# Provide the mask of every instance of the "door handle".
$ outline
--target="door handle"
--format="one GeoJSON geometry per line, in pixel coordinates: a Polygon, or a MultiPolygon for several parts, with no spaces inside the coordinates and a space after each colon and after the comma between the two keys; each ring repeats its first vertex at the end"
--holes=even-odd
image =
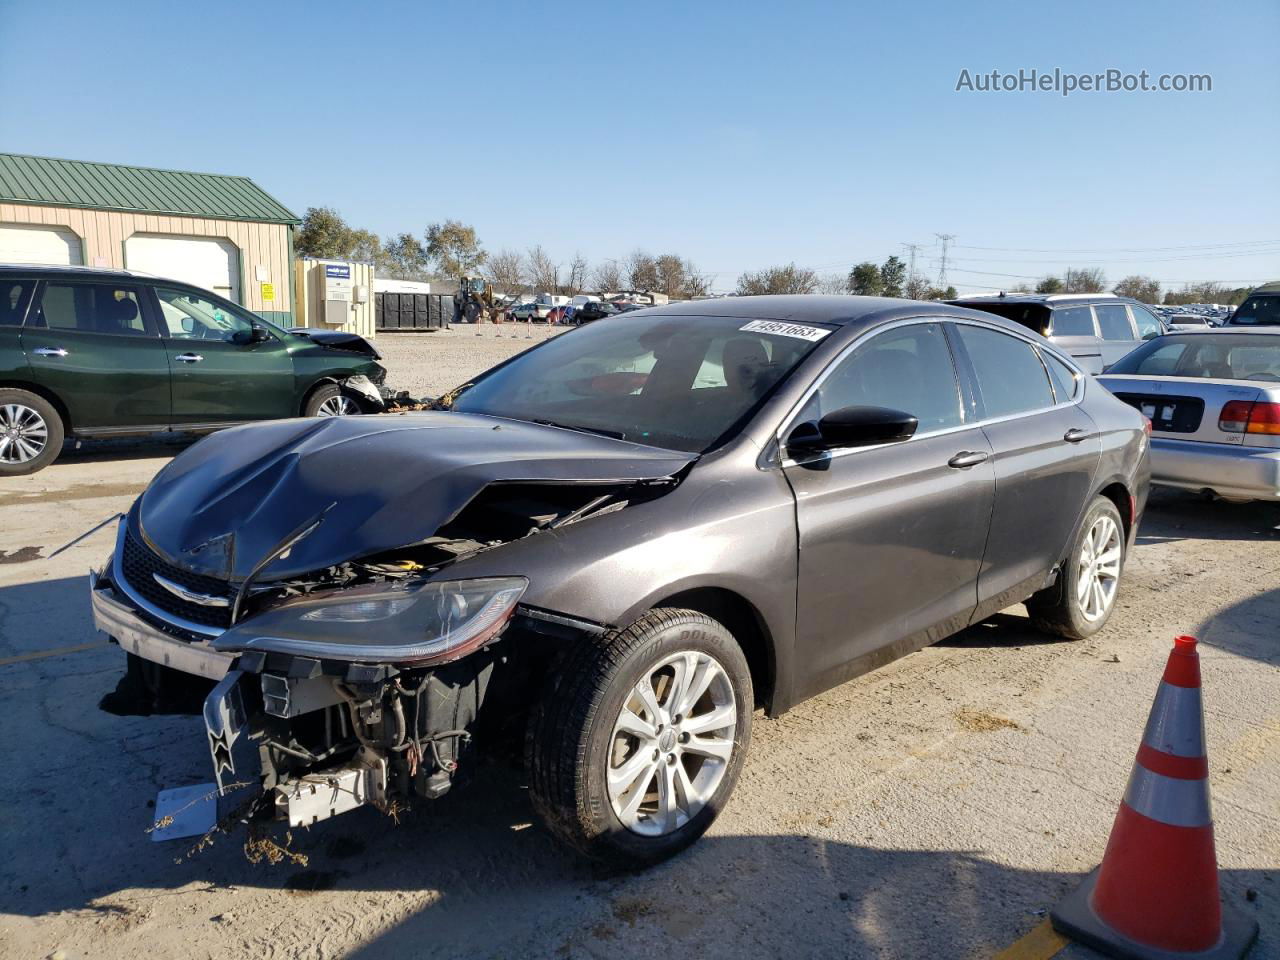
{"type": "Polygon", "coordinates": [[[1080,428],[1072,428],[1065,433],[1063,438],[1066,442],[1073,443],[1079,443],[1089,438],[1092,434],[1087,430],[1080,428]]]}
{"type": "Polygon", "coordinates": [[[47,357],[64,357],[68,355],[68,351],[60,347],[38,347],[32,351],[35,355],[47,357]]]}
{"type": "Polygon", "coordinates": [[[196,363],[201,361],[205,358],[198,354],[188,352],[188,353],[179,354],[174,359],[181,362],[188,363],[196,363]]]}
{"type": "Polygon", "coordinates": [[[989,453],[978,451],[962,451],[951,458],[948,462],[949,467],[960,469],[966,469],[980,464],[986,461],[989,457],[989,453]]]}

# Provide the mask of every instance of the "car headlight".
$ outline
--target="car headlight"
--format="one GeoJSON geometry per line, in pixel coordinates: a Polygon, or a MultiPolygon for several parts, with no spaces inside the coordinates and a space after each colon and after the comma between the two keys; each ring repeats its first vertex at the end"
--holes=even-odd
{"type": "Polygon", "coordinates": [[[358,662],[432,664],[453,661],[486,644],[504,628],[529,583],[523,576],[465,580],[395,582],[319,592],[281,604],[227,630],[213,642],[214,649],[226,651],[256,650],[358,662]]]}

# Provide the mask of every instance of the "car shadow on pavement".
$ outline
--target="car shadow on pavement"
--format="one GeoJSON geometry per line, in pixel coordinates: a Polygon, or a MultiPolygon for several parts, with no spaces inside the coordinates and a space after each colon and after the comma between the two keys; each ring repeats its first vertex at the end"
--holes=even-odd
{"type": "Polygon", "coordinates": [[[1139,547],[1168,541],[1188,539],[1254,541],[1273,540],[1280,544],[1280,504],[1269,502],[1232,503],[1210,499],[1185,491],[1167,488],[1153,488],[1140,525],[1137,543],[1139,547]]]}
{"type": "Polygon", "coordinates": [[[201,435],[193,434],[159,433],[136,437],[75,441],[66,442],[57,460],[45,470],[53,470],[62,464],[145,459],[175,456],[200,439],[201,435]]]}

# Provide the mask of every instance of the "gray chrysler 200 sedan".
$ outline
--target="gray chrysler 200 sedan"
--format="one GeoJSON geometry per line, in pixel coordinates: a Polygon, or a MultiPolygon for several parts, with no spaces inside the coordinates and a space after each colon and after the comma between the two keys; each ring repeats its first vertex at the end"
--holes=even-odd
{"type": "Polygon", "coordinates": [[[301,826],[366,803],[393,810],[409,797],[440,797],[481,749],[524,733],[532,799],[552,831],[590,855],[628,862],[656,862],[697,839],[727,802],[745,758],[755,708],[776,716],[799,702],[1024,600],[1035,624],[1067,638],[1085,638],[1107,623],[1147,494],[1149,471],[1144,417],[1097,385],[1041,337],[1000,317],[936,303],[870,298],[801,296],[712,300],[633,312],[575,329],[501,364],[435,401],[432,413],[297,420],[234,428],[200,441],[161,471],[120,524],[115,553],[91,584],[95,622],[128,652],[128,673],[105,707],[155,711],[205,679],[204,717],[219,785],[245,779],[244,747],[255,748],[262,768],[256,811],[301,826]]]}

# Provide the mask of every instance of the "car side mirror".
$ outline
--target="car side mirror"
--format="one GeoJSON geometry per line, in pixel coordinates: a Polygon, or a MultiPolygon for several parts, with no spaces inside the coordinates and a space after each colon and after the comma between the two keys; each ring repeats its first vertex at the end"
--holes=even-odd
{"type": "Polygon", "coordinates": [[[255,322],[251,324],[249,332],[241,331],[237,331],[233,336],[233,342],[243,345],[250,345],[267,341],[271,339],[270,331],[263,325],[255,322]]]}
{"type": "Polygon", "coordinates": [[[918,427],[918,418],[901,410],[872,406],[849,406],[833,411],[817,421],[809,421],[796,426],[787,439],[787,450],[792,453],[813,453],[831,449],[857,447],[905,441],[914,435],[918,427]]]}

